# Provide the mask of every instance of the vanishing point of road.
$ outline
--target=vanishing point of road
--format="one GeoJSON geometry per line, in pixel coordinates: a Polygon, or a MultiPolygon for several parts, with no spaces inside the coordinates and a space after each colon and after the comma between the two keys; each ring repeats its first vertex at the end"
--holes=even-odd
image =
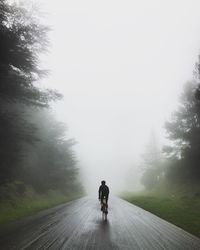
{"type": "Polygon", "coordinates": [[[108,249],[121,250],[167,250],[180,250],[184,249],[191,250],[200,250],[200,239],[142,209],[118,198],[111,198],[109,204],[109,212],[107,221],[103,220],[101,215],[100,208],[98,201],[92,198],[87,197],[43,211],[38,214],[22,220],[5,228],[1,228],[0,233],[0,250],[43,250],[47,249],[54,250],[60,249],[81,250],[104,250],[108,249]]]}

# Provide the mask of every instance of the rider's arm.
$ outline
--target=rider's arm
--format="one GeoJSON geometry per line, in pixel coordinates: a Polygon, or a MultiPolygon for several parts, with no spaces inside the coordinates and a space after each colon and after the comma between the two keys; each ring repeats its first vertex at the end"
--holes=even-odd
{"type": "Polygon", "coordinates": [[[99,200],[101,197],[101,185],[99,188],[99,193],[98,191],[99,195],[99,200]]]}

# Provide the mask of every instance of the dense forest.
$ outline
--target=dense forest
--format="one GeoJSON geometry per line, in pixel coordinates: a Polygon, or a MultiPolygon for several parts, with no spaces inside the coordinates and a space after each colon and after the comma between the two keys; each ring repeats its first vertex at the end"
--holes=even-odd
{"type": "Polygon", "coordinates": [[[82,193],[82,187],[78,180],[79,174],[76,158],[72,148],[75,142],[73,139],[67,138],[66,129],[64,125],[55,119],[50,107],[50,102],[60,100],[63,96],[55,90],[45,89],[41,86],[41,79],[47,75],[47,70],[40,68],[40,54],[46,52],[48,47],[48,32],[49,28],[42,24],[40,19],[37,15],[37,10],[15,4],[10,4],[5,0],[1,0],[0,5],[0,112],[0,156],[1,162],[0,181],[1,199],[5,200],[11,191],[20,196],[22,196],[30,189],[37,193],[45,193],[52,189],[61,192],[65,195],[77,195],[82,193]]]}
{"type": "Polygon", "coordinates": [[[180,94],[179,104],[177,108],[172,114],[170,119],[165,124],[165,130],[167,135],[168,143],[160,149],[153,136],[143,155],[143,174],[141,180],[146,189],[156,189],[165,186],[169,187],[180,186],[186,188],[198,187],[200,179],[200,89],[199,85],[200,75],[200,60],[195,66],[194,75],[192,80],[184,84],[181,96],[180,94]]]}

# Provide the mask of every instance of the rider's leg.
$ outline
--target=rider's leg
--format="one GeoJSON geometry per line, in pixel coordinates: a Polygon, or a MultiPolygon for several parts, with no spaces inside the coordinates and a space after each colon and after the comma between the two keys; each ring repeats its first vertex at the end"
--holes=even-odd
{"type": "Polygon", "coordinates": [[[108,210],[108,197],[106,197],[106,204],[108,210]]]}
{"type": "Polygon", "coordinates": [[[103,197],[101,197],[101,212],[103,208],[103,197]]]}

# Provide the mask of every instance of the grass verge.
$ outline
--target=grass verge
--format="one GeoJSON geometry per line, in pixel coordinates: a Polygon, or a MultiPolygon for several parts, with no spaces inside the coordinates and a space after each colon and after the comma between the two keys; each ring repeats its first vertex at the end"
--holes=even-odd
{"type": "Polygon", "coordinates": [[[9,200],[0,203],[0,224],[5,224],[16,221],[16,220],[20,219],[29,215],[32,215],[41,210],[43,210],[75,199],[80,197],[76,197],[74,196],[68,197],[64,195],[57,192],[49,192],[48,194],[44,195],[33,195],[35,196],[31,198],[29,197],[24,198],[8,201],[9,200]]]}
{"type": "Polygon", "coordinates": [[[191,195],[185,195],[181,196],[173,195],[169,195],[165,194],[164,196],[160,194],[129,194],[127,195],[123,195],[122,198],[148,211],[174,224],[195,235],[200,237],[200,197],[196,197],[191,195]]]}

